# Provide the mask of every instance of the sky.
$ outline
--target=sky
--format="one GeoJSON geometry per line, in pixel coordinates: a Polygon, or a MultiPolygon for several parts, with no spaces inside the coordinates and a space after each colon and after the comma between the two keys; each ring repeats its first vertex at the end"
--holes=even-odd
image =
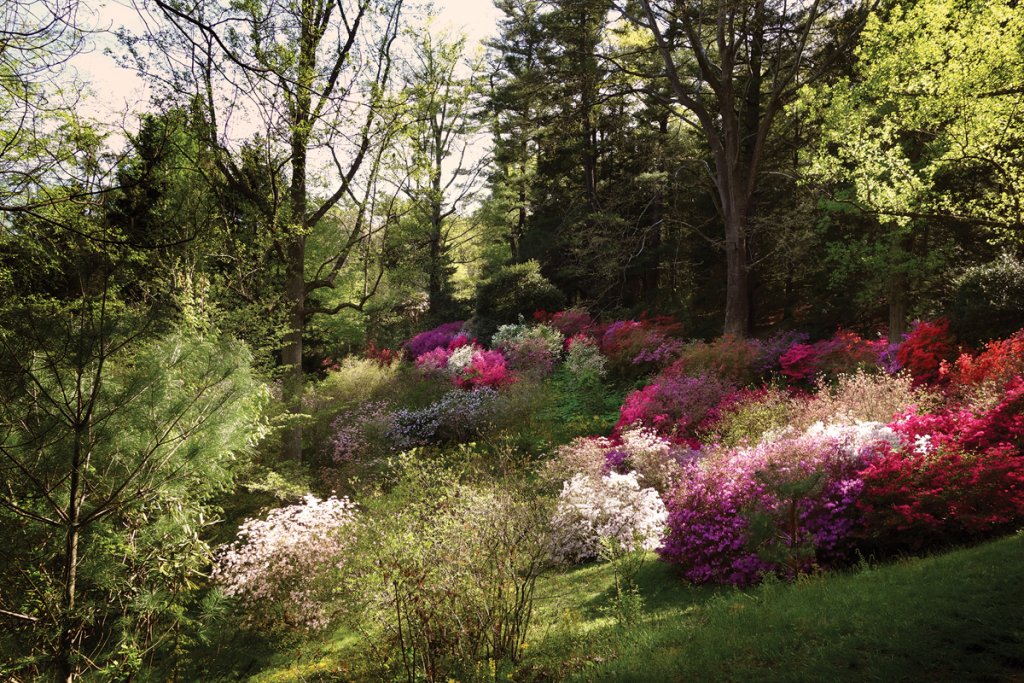
{"type": "MultiPolygon", "coordinates": [[[[131,71],[120,68],[112,58],[103,52],[108,48],[118,49],[113,35],[100,32],[93,36],[91,50],[73,58],[72,67],[79,77],[88,84],[86,107],[87,112],[98,120],[113,124],[123,120],[126,124],[131,125],[132,112],[145,110],[148,96],[144,83],[131,71]]],[[[437,25],[439,29],[447,28],[465,31],[472,44],[478,44],[493,33],[499,13],[490,0],[433,0],[440,15],[437,25]]],[[[82,3],[85,14],[82,20],[101,29],[116,30],[123,26],[132,31],[140,31],[144,28],[130,0],[86,0],[82,3]]]]}

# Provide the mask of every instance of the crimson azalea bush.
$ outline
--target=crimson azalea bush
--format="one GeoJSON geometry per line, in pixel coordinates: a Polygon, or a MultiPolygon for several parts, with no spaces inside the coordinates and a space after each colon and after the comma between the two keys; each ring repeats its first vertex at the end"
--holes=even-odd
{"type": "Polygon", "coordinates": [[[468,364],[458,369],[452,377],[456,385],[464,389],[471,389],[483,387],[496,388],[507,385],[515,381],[514,375],[509,372],[504,355],[497,351],[475,350],[468,364]]]}
{"type": "Polygon", "coordinates": [[[979,453],[959,450],[950,444],[935,448],[924,448],[893,450],[870,462],[859,474],[863,487],[857,506],[863,516],[863,536],[872,544],[884,550],[906,549],[920,550],[940,544],[965,541],[1012,529],[1024,521],[1024,460],[1016,449],[1003,445],[979,453]]]}
{"type": "Polygon", "coordinates": [[[725,583],[748,586],[769,573],[789,574],[816,566],[833,566],[846,561],[855,547],[853,533],[857,526],[856,501],[862,485],[856,474],[859,464],[836,440],[806,436],[761,444],[756,447],[722,451],[686,466],[681,483],[668,498],[668,531],[658,552],[665,559],[680,566],[685,577],[693,583],[725,583]],[[782,558],[772,546],[773,539],[785,538],[782,558]],[[769,533],[755,533],[767,521],[769,533]],[[804,547],[810,552],[797,552],[804,547]]]}
{"type": "Polygon", "coordinates": [[[896,355],[901,366],[909,371],[917,385],[938,383],[941,378],[940,369],[945,361],[952,359],[956,350],[955,343],[948,320],[940,319],[933,322],[922,321],[915,323],[905,339],[900,345],[896,355]]]}
{"type": "Polygon", "coordinates": [[[554,313],[549,313],[545,311],[538,311],[534,313],[534,320],[539,323],[548,325],[559,331],[566,338],[581,334],[589,336],[593,334],[596,328],[594,320],[586,310],[578,308],[574,308],[554,313]]]}

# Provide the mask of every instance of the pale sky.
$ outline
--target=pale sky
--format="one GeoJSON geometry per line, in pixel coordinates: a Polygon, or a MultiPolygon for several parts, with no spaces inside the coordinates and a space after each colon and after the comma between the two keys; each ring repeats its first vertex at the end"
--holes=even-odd
{"type": "MultiPolygon", "coordinates": [[[[144,84],[134,73],[120,68],[103,50],[108,48],[119,49],[112,35],[96,34],[91,50],[74,58],[72,66],[91,91],[86,105],[87,111],[100,121],[115,124],[128,112],[137,112],[146,109],[148,95],[144,84]]],[[[493,33],[499,13],[490,0],[433,0],[440,13],[438,27],[465,31],[472,44],[478,44],[493,33]]],[[[134,32],[140,31],[143,27],[130,0],[84,0],[82,20],[97,27],[115,30],[123,26],[134,32]]]]}

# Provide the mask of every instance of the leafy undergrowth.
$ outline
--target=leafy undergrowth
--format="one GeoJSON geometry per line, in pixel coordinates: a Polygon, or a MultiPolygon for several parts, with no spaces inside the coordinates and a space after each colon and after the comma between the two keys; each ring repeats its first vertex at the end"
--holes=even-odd
{"type": "MultiPolygon", "coordinates": [[[[525,656],[514,670],[496,670],[496,681],[753,681],[857,680],[1020,681],[1024,672],[1024,602],[1019,588],[1024,582],[1024,534],[1020,534],[971,548],[877,566],[863,565],[855,571],[822,575],[787,584],[772,582],[750,589],[692,587],[678,580],[675,569],[650,555],[634,577],[644,604],[637,620],[627,626],[613,616],[614,567],[606,562],[546,575],[539,584],[535,616],[525,656]]],[[[279,653],[254,682],[345,680],[348,647],[355,643],[351,634],[338,633],[331,639],[279,653]]]]}

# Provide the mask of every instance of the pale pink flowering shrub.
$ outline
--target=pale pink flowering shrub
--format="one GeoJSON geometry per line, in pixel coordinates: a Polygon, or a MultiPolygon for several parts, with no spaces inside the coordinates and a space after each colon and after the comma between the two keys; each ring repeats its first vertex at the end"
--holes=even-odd
{"type": "Polygon", "coordinates": [[[614,447],[614,443],[606,437],[579,437],[567,444],[560,446],[557,450],[554,458],[547,462],[541,472],[542,477],[554,485],[570,479],[577,474],[598,477],[604,472],[606,461],[606,452],[614,447]]]}
{"type": "Polygon", "coordinates": [[[302,503],[272,510],[265,519],[248,519],[239,528],[236,541],[220,549],[212,577],[226,595],[235,597],[244,608],[246,624],[264,630],[274,630],[282,626],[305,629],[325,628],[330,622],[331,573],[341,567],[350,535],[339,531],[356,520],[356,508],[348,499],[331,497],[323,501],[309,493],[302,503]]]}
{"type": "Polygon", "coordinates": [[[556,562],[576,563],[599,558],[602,538],[616,539],[624,549],[641,549],[653,550],[657,548],[668,516],[665,506],[657,492],[651,488],[641,488],[636,472],[621,474],[611,472],[604,476],[596,477],[578,474],[565,482],[551,524],[551,555],[556,562]]]}
{"type": "Polygon", "coordinates": [[[622,465],[638,474],[643,485],[651,487],[663,494],[670,490],[680,479],[682,472],[682,465],[696,457],[696,452],[687,446],[674,443],[651,430],[642,428],[635,428],[624,431],[620,436],[621,444],[617,449],[624,454],[622,465]]]}

